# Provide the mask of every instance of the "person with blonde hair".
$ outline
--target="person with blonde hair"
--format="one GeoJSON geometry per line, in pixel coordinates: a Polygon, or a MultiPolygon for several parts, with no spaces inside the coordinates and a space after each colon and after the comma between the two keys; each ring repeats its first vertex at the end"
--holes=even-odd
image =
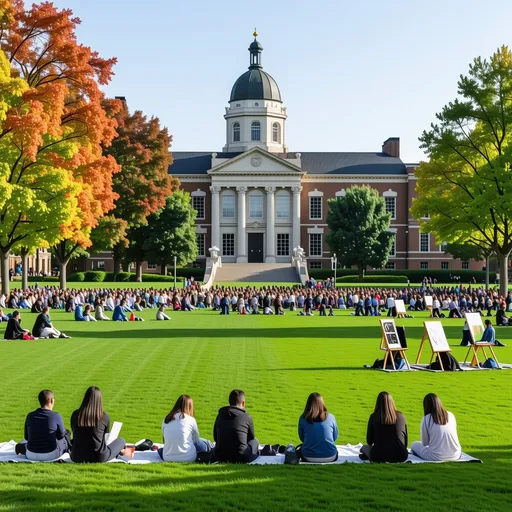
{"type": "Polygon", "coordinates": [[[326,408],[323,397],[317,392],[309,394],[303,414],[300,416],[298,426],[298,434],[302,444],[300,448],[301,458],[308,462],[326,463],[337,460],[338,454],[335,442],[338,437],[338,429],[335,418],[326,408]]]}
{"type": "Polygon", "coordinates": [[[407,426],[405,417],[401,412],[397,411],[393,398],[388,392],[382,391],[378,396],[376,402],[374,411],[370,416],[367,429],[367,444],[362,446],[360,456],[361,460],[369,460],[372,462],[388,462],[393,463],[406,461],[408,457],[408,449],[407,451],[408,437],[407,426]]]}
{"type": "Polygon", "coordinates": [[[423,400],[424,416],[421,422],[421,442],[412,442],[411,449],[413,454],[425,460],[438,461],[454,461],[459,459],[462,453],[460,443],[458,438],[456,421],[454,415],[445,409],[439,397],[432,393],[428,393],[423,400]]]}
{"type": "Polygon", "coordinates": [[[164,442],[164,446],[157,451],[164,461],[175,462],[194,462],[197,457],[197,453],[212,451],[214,444],[207,440],[200,438],[197,423],[194,416],[194,406],[192,398],[188,395],[183,394],[179,397],[173,407],[164,419],[162,423],[162,431],[164,442]]]}

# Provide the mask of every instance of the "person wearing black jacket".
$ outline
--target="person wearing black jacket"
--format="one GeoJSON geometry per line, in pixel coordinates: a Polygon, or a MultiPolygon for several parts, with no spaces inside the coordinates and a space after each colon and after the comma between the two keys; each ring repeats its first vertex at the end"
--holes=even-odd
{"type": "Polygon", "coordinates": [[[31,313],[42,313],[43,309],[42,301],[39,297],[34,303],[32,306],[31,311],[31,313]]]}
{"type": "Polygon", "coordinates": [[[402,413],[396,410],[395,404],[391,395],[386,392],[380,392],[377,398],[375,409],[369,419],[367,431],[367,444],[362,446],[361,451],[360,458],[364,460],[369,460],[372,462],[387,462],[391,463],[404,462],[408,459],[408,449],[407,451],[408,437],[406,418],[402,413]]]}
{"type": "Polygon", "coordinates": [[[29,331],[22,328],[20,324],[21,318],[20,320],[20,315],[19,311],[14,311],[11,316],[9,320],[5,331],[4,338],[8,340],[16,340],[23,339],[24,335],[29,333],[29,331]]]}
{"type": "Polygon", "coordinates": [[[33,336],[39,338],[70,338],[66,335],[57,330],[53,325],[49,316],[49,307],[45,306],[42,311],[37,317],[33,327],[32,332],[33,336]]]}
{"type": "Polygon", "coordinates": [[[216,443],[214,454],[214,459],[220,462],[249,463],[256,459],[259,455],[259,442],[254,433],[254,426],[252,418],[245,410],[245,394],[242,390],[234,389],[229,396],[229,405],[220,409],[215,422],[213,435],[216,443]]]}

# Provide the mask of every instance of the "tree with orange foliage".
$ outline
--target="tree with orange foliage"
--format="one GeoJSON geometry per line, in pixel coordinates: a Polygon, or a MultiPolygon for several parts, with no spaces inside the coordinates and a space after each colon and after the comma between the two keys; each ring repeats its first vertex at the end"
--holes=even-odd
{"type": "MultiPolygon", "coordinates": [[[[91,232],[105,214],[114,208],[114,202],[117,196],[112,187],[113,175],[120,170],[113,156],[103,154],[103,147],[107,147],[116,135],[116,120],[105,111],[100,85],[109,83],[116,59],[103,59],[89,48],[78,43],[75,32],[80,20],[73,17],[70,9],[58,9],[47,1],[25,9],[22,0],[0,0],[0,48],[8,59],[14,77],[27,85],[15,103],[8,104],[0,135],[0,153],[9,157],[1,160],[8,168],[3,175],[12,195],[0,207],[0,252],[4,259],[17,244],[24,244],[35,233],[42,233],[41,237],[49,246],[59,243],[55,253],[61,265],[61,286],[65,288],[67,263],[77,248],[88,248],[91,244],[91,232]],[[59,211],[67,214],[55,219],[52,212],[44,213],[55,202],[53,188],[64,176],[69,188],[65,195],[71,206],[59,211]],[[27,197],[35,197],[41,214],[37,216],[24,202],[27,197]],[[53,231],[49,234],[43,229],[50,225],[53,231]],[[44,177],[46,181],[43,188],[38,184],[44,177]],[[53,180],[46,179],[47,175],[55,175],[53,180]]],[[[111,101],[108,112],[115,112],[120,102],[111,101]]]]}

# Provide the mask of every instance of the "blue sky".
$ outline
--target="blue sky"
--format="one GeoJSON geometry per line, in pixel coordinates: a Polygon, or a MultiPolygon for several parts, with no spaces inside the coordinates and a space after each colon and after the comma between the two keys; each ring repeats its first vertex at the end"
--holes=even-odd
{"type": "Polygon", "coordinates": [[[498,46],[512,44],[512,0],[483,2],[476,0],[364,0],[357,2],[292,0],[245,2],[226,0],[216,1],[136,0],[53,0],[60,7],[70,7],[82,21],[78,34],[80,42],[89,45],[104,57],[117,56],[116,75],[107,89],[109,96],[126,95],[130,108],[158,116],[174,137],[173,150],[220,151],[225,142],[224,110],[234,81],[246,70],[249,62],[248,46],[255,26],[263,47],[263,68],[277,80],[288,115],[286,141],[290,151],[379,151],[384,140],[391,136],[400,136],[403,161],[418,162],[423,156],[418,144],[418,136],[434,119],[435,113],[456,96],[456,81],[476,55],[490,56],[498,46]]]}

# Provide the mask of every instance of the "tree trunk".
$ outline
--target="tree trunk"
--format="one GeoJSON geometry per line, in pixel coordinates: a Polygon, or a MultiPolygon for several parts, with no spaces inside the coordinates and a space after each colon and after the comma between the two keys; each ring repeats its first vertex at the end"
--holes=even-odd
{"type": "Polygon", "coordinates": [[[363,281],[364,277],[364,267],[361,263],[359,266],[358,264],[359,276],[359,280],[362,281],[363,281]]]}
{"type": "MultiPolygon", "coordinates": [[[[36,251],[36,259],[35,266],[36,264],[35,272],[36,270],[36,275],[39,275],[40,271],[40,252],[38,248],[36,251]]],[[[49,272],[50,274],[52,273],[50,272],[49,272]]]]}
{"type": "Polygon", "coordinates": [[[509,253],[503,254],[498,253],[497,255],[498,257],[500,273],[500,280],[499,284],[500,288],[500,294],[504,297],[506,297],[508,293],[508,261],[509,253]]]}
{"type": "Polygon", "coordinates": [[[490,267],[489,269],[490,263],[490,256],[486,256],[486,266],[485,285],[486,291],[490,290],[489,289],[490,277],[490,267]]]}
{"type": "Polygon", "coordinates": [[[136,282],[142,282],[142,261],[137,261],[137,259],[135,263],[136,271],[136,282]]]}
{"type": "Polygon", "coordinates": [[[1,292],[7,296],[9,295],[9,258],[10,250],[5,252],[0,250],[0,267],[1,273],[0,271],[1,281],[1,292]]]}
{"type": "Polygon", "coordinates": [[[68,262],[62,263],[64,262],[59,262],[60,270],[60,288],[62,289],[66,289],[67,285],[67,266],[68,262]]]}
{"type": "Polygon", "coordinates": [[[22,263],[22,290],[26,290],[28,287],[28,250],[24,248],[22,248],[20,252],[21,253],[22,263]]]}

